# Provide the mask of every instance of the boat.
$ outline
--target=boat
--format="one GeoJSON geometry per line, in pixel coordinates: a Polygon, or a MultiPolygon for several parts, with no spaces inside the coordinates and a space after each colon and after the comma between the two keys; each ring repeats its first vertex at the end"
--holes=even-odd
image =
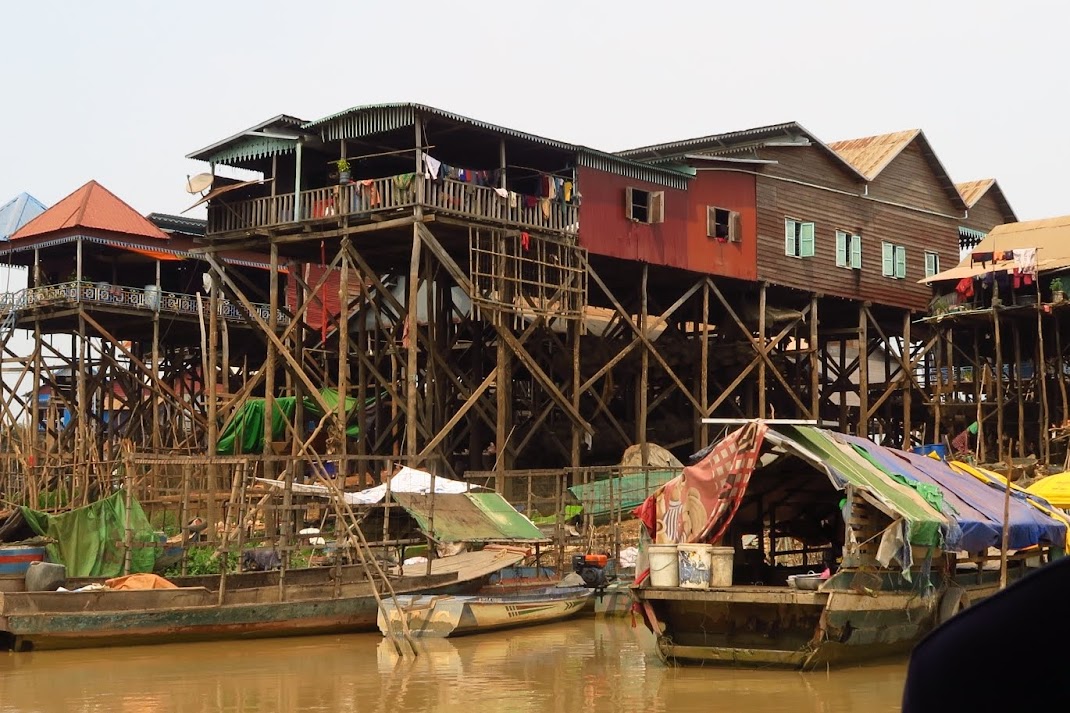
{"type": "Polygon", "coordinates": [[[411,634],[416,637],[446,638],[559,621],[579,614],[595,594],[595,590],[583,586],[575,587],[551,587],[527,593],[502,596],[459,596],[443,595],[400,596],[384,605],[380,610],[377,621],[380,631],[386,636],[403,634],[403,621],[411,634]]]}
{"type": "Polygon", "coordinates": [[[880,446],[868,440],[807,425],[749,421],[697,456],[681,475],[654,493],[637,511],[648,538],[631,592],[655,640],[658,656],[667,664],[806,669],[855,663],[905,653],[932,629],[1001,588],[1001,580],[1012,581],[1064,553],[1068,519],[1040,498],[1003,485],[974,467],[880,446]],[[688,571],[676,560],[682,544],[686,551],[717,544],[709,560],[688,571]],[[704,572],[704,583],[679,579],[704,572]]]}
{"type": "MultiPolygon", "coordinates": [[[[76,591],[0,591],[0,650],[20,651],[153,644],[193,641],[375,631],[379,600],[390,596],[385,582],[370,578],[363,565],[277,570],[172,578],[169,588],[132,590],[110,589],[95,578],[68,581],[68,587],[76,591]]],[[[522,560],[523,553],[507,549],[489,549],[438,559],[431,575],[388,575],[394,593],[444,592],[482,583],[493,572],[522,560]]]]}

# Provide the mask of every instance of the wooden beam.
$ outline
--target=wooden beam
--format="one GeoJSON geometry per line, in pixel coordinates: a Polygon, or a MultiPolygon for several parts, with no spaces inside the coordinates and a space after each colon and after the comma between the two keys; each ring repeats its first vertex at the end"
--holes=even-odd
{"type": "MultiPolygon", "coordinates": [[[[534,360],[505,325],[495,322],[494,326],[500,338],[504,340],[528,370],[543,386],[569,416],[577,422],[584,430],[593,435],[595,429],[572,406],[571,401],[562,394],[553,381],[534,360]]],[[[458,284],[470,297],[476,293],[468,278],[444,248],[423,224],[417,224],[417,229],[424,243],[432,251],[458,284]]]]}

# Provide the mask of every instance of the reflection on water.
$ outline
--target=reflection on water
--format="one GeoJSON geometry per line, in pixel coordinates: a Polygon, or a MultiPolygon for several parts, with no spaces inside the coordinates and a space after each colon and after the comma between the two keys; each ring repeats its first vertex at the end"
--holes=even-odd
{"type": "Polygon", "coordinates": [[[546,711],[577,713],[640,711],[647,713],[681,711],[827,713],[846,711],[898,711],[904,674],[903,663],[807,674],[703,668],[665,668],[652,652],[652,637],[642,628],[632,628],[628,620],[582,619],[534,628],[446,640],[421,641],[417,659],[399,659],[391,645],[376,634],[0,655],[0,712],[129,713],[169,713],[301,711],[464,711],[471,713],[546,711]]]}

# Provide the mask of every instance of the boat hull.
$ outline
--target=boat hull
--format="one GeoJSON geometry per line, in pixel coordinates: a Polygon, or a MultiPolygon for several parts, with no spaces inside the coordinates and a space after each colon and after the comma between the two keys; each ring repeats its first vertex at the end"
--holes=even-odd
{"type": "Polygon", "coordinates": [[[556,588],[537,593],[498,597],[463,597],[439,596],[398,597],[397,603],[385,603],[378,616],[378,627],[384,635],[399,634],[403,631],[402,620],[406,623],[411,634],[418,637],[453,637],[498,630],[522,627],[558,621],[577,615],[585,609],[594,594],[593,590],[582,588],[556,588]]]}
{"type": "Polygon", "coordinates": [[[767,667],[807,670],[823,666],[857,663],[905,653],[935,624],[937,593],[901,592],[859,593],[852,591],[803,591],[777,587],[733,587],[707,590],[689,590],[674,588],[637,588],[633,590],[657,638],[656,651],[667,664],[743,667],[767,667]]]}

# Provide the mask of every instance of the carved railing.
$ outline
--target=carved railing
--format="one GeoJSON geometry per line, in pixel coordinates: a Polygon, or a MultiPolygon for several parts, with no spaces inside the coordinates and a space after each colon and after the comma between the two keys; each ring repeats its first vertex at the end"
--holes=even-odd
{"type": "MultiPolygon", "coordinates": [[[[159,291],[152,287],[138,288],[113,284],[72,281],[0,294],[0,314],[42,307],[80,304],[89,304],[120,307],[178,315],[197,316],[202,312],[208,315],[210,300],[205,296],[159,291]]],[[[247,313],[243,305],[227,299],[219,299],[217,315],[230,321],[245,321],[247,313]]],[[[252,304],[256,312],[266,322],[270,316],[270,305],[252,304]]],[[[288,324],[290,318],[280,311],[278,315],[278,325],[288,324]]]]}

